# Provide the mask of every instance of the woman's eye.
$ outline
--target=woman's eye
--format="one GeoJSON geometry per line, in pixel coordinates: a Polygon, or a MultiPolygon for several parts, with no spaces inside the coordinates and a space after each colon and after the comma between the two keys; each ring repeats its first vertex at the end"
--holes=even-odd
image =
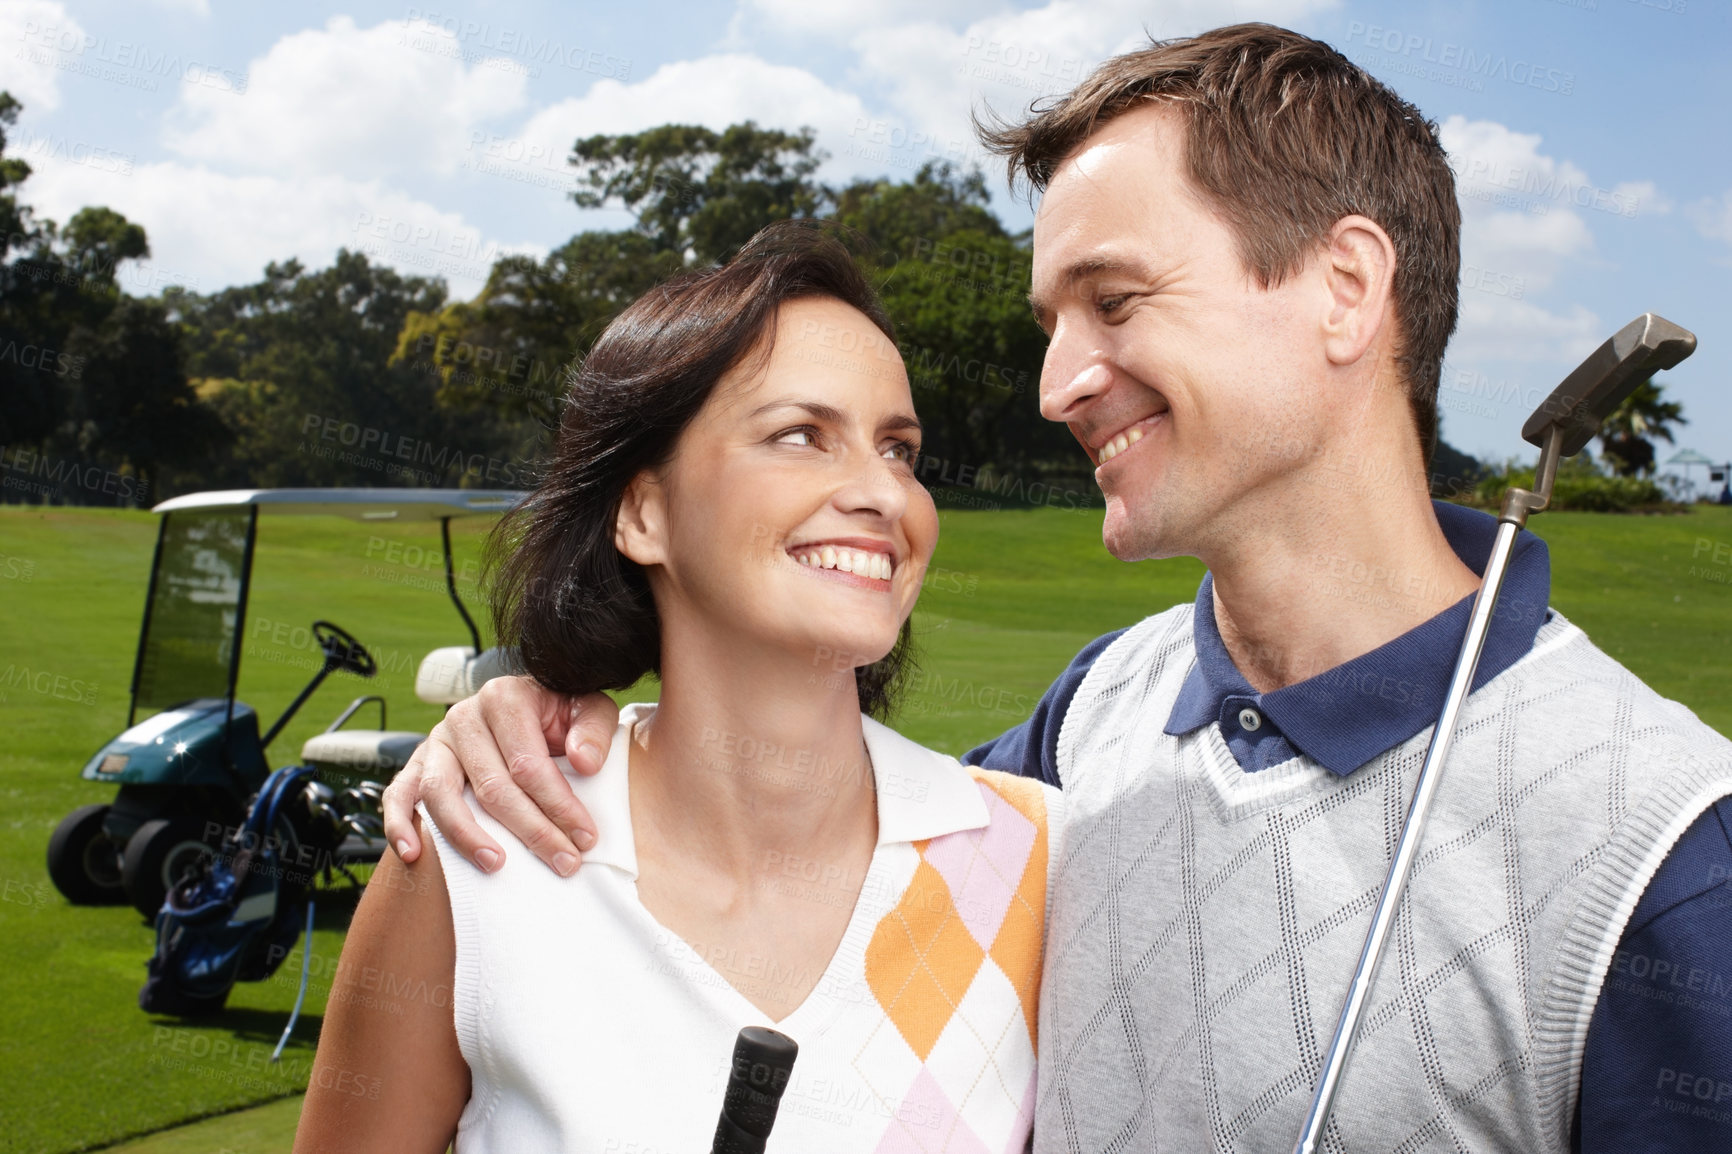
{"type": "Polygon", "coordinates": [[[775,439],[777,443],[809,447],[815,446],[817,442],[815,430],[808,428],[799,428],[786,431],[778,435],[775,439]]]}
{"type": "Polygon", "coordinates": [[[898,441],[886,448],[884,454],[887,458],[911,465],[918,456],[918,447],[908,442],[898,441]]]}

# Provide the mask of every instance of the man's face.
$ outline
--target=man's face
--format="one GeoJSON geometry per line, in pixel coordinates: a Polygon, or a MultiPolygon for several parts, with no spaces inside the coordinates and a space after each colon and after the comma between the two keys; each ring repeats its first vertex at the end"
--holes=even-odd
{"type": "Polygon", "coordinates": [[[1195,194],[1185,174],[1183,124],[1176,112],[1154,105],[1120,115],[1091,137],[1059,167],[1044,195],[1035,220],[1032,303],[1050,339],[1040,386],[1042,414],[1067,424],[1096,465],[1096,478],[1106,498],[1104,544],[1120,560],[1208,554],[1278,513],[1285,479],[1316,455],[1326,440],[1331,405],[1308,384],[1329,371],[1317,332],[1327,296],[1310,268],[1266,291],[1242,268],[1232,233],[1195,194]]]}

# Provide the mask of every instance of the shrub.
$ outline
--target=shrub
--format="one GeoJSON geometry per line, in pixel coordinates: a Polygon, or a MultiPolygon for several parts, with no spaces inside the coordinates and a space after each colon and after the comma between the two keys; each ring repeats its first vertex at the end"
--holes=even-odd
{"type": "MultiPolygon", "coordinates": [[[[1584,453],[1561,462],[1548,509],[1561,511],[1612,512],[1682,512],[1684,507],[1670,500],[1659,484],[1649,478],[1613,476],[1606,474],[1584,453]]],[[[1496,512],[1500,508],[1505,491],[1513,485],[1532,490],[1535,476],[1533,467],[1519,467],[1512,461],[1478,480],[1472,489],[1452,498],[1460,503],[1496,512]]]]}

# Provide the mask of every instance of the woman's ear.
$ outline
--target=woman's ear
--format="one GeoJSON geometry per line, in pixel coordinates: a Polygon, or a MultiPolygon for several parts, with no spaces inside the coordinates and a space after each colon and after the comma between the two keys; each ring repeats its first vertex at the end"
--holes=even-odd
{"type": "Polygon", "coordinates": [[[622,496],[615,524],[614,543],[619,552],[638,565],[646,567],[665,563],[667,555],[667,522],[665,489],[656,475],[645,470],[632,479],[622,496]]]}

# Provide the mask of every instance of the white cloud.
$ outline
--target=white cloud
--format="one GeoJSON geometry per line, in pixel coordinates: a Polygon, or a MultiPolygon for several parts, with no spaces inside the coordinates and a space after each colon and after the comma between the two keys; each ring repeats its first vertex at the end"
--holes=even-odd
{"type": "Polygon", "coordinates": [[[150,0],[156,6],[170,10],[187,12],[202,17],[209,17],[209,0],[150,0]]]}
{"type": "Polygon", "coordinates": [[[471,58],[453,33],[423,22],[390,21],[362,30],[347,16],[338,16],[321,28],[286,35],[249,66],[244,93],[208,86],[187,87],[171,117],[165,143],[183,157],[230,169],[318,176],[339,173],[357,180],[421,170],[447,174],[457,168],[480,124],[523,107],[527,69],[519,62],[497,57],[471,58]]]}
{"type": "Polygon", "coordinates": [[[1732,189],[1717,198],[1711,197],[1692,204],[1687,213],[1703,237],[1732,244],[1732,189]]]}
{"type": "Polygon", "coordinates": [[[1461,302],[1458,332],[1450,347],[1450,360],[1456,364],[1492,361],[1576,363],[1606,338],[1597,314],[1579,304],[1568,305],[1563,312],[1554,312],[1530,301],[1464,291],[1461,302]]]}
{"type": "Polygon", "coordinates": [[[85,205],[107,205],[146,228],[154,258],[147,284],[128,283],[130,291],[149,294],[173,282],[204,292],[259,279],[266,263],[296,257],[312,268],[329,264],[339,247],[366,252],[370,258],[409,274],[445,277],[455,298],[471,297],[480,287],[494,258],[507,250],[546,254],[544,245],[500,245],[453,213],[375,181],[356,181],[333,173],[287,179],[265,174],[234,175],[173,161],[141,165],[125,175],[58,160],[40,164],[25,188],[26,198],[41,214],[63,221],[85,205]]]}
{"type": "MultiPolygon", "coordinates": [[[[51,135],[21,134],[18,142],[35,170],[23,196],[41,214],[63,222],[86,205],[108,205],[146,228],[155,258],[147,270],[129,269],[131,291],[154,292],[175,282],[204,291],[258,279],[266,263],[296,257],[313,268],[328,264],[340,246],[359,250],[406,273],[444,276],[456,298],[477,292],[494,257],[505,251],[546,252],[546,246],[499,243],[465,222],[463,217],[402,189],[421,173],[454,173],[467,158],[486,121],[522,109],[527,68],[520,62],[463,54],[453,33],[429,25],[397,21],[362,30],[345,16],[281,38],[242,75],[236,72],[181,88],[164,130],[165,144],[184,159],[143,164],[51,135]]],[[[83,35],[56,4],[30,0],[33,34],[48,44],[76,45],[83,35]]],[[[24,97],[33,92],[5,78],[24,97]]]]}
{"type": "Polygon", "coordinates": [[[666,64],[642,81],[627,84],[613,79],[598,80],[583,97],[569,98],[537,112],[523,127],[515,140],[493,142],[497,146],[522,145],[517,151],[564,160],[576,139],[592,135],[629,133],[668,123],[687,123],[718,129],[750,119],[765,127],[791,129],[812,125],[833,153],[868,116],[859,97],[832,87],[804,69],[768,63],[754,56],[729,53],[666,64]]]}
{"type": "Polygon", "coordinates": [[[1671,211],[1673,204],[1652,181],[1621,182],[1610,189],[1614,202],[1631,207],[1634,211],[1630,214],[1665,214],[1671,211]]]}
{"type": "Polygon", "coordinates": [[[47,112],[59,107],[59,77],[61,57],[68,52],[75,54],[85,39],[84,30],[57,0],[7,0],[0,7],[0,80],[0,88],[8,91],[24,105],[26,112],[47,112]]]}
{"type": "Polygon", "coordinates": [[[1663,211],[1663,202],[1652,182],[1597,186],[1579,166],[1541,151],[1542,136],[1518,132],[1500,123],[1454,115],[1441,124],[1441,138],[1456,173],[1458,198],[1462,209],[1462,284],[1460,321],[1449,354],[1457,364],[1503,361],[1573,362],[1603,338],[1598,316],[1578,303],[1556,312],[1539,302],[1567,271],[1597,259],[1593,228],[1602,221],[1620,223],[1645,211],[1663,211]]]}
{"type": "Polygon", "coordinates": [[[1508,208],[1530,220],[1526,248],[1549,251],[1558,256],[1574,256],[1593,245],[1584,213],[1596,220],[1628,219],[1669,212],[1672,205],[1653,181],[1625,181],[1608,187],[1595,183],[1581,167],[1541,152],[1542,136],[1517,132],[1500,123],[1488,120],[1472,121],[1454,114],[1441,125],[1440,136],[1454,168],[1464,218],[1476,222],[1492,219],[1508,208]],[[1572,218],[1583,225],[1558,223],[1572,218]]]}
{"type": "Polygon", "coordinates": [[[535,114],[521,131],[520,151],[563,157],[575,139],[590,134],[631,132],[674,121],[718,128],[750,118],[772,127],[813,126],[831,159],[823,172],[828,180],[886,174],[906,176],[926,161],[983,162],[968,118],[982,104],[1013,113],[1037,96],[1067,90],[1101,57],[1145,42],[1144,29],[1161,36],[1194,31],[1244,17],[1286,20],[1335,5],[1332,0],[1168,0],[1154,10],[1139,0],[1084,4],[1061,0],[1028,11],[1005,13],[997,0],[849,0],[819,6],[802,0],[745,0],[737,13],[728,43],[741,46],[765,37],[822,43],[855,59],[845,88],[836,87],[803,68],[770,64],[748,51],[723,52],[663,66],[641,83],[600,80],[582,97],[570,98],[535,114]],[[869,107],[859,92],[877,97],[869,107]]]}
{"type": "Polygon", "coordinates": [[[750,0],[745,6],[762,31],[837,37],[846,36],[867,27],[937,20],[952,24],[979,18],[1001,7],[995,0],[828,0],[824,3],[813,3],[809,0],[750,0]]]}
{"type": "Polygon", "coordinates": [[[1464,211],[1464,257],[1519,265],[1543,287],[1550,284],[1557,259],[1590,253],[1594,246],[1593,236],[1583,218],[1572,212],[1550,212],[1540,215],[1508,211],[1464,211]]]}
{"type": "Polygon", "coordinates": [[[875,148],[854,139],[834,152],[855,155],[864,171],[912,167],[930,158],[981,162],[970,122],[970,111],[987,108],[1001,115],[1016,115],[1035,99],[1069,90],[1103,57],[1144,45],[1149,34],[1160,37],[1188,34],[1249,18],[1285,24],[1336,5],[1336,0],[1055,0],[1040,7],[1013,12],[983,0],[893,0],[889,7],[850,0],[840,5],[813,5],[794,0],[745,0],[734,36],[746,31],[806,33],[854,56],[853,86],[883,96],[884,108],[875,148]]]}

